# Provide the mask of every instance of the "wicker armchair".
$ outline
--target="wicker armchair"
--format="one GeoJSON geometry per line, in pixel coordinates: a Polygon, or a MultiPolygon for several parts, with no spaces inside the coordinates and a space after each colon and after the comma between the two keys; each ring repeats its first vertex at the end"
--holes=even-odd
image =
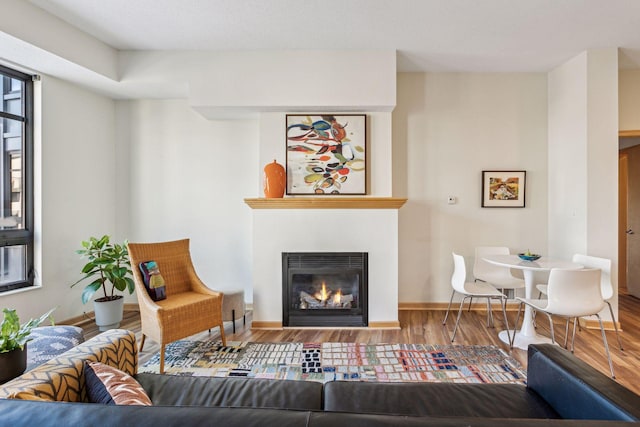
{"type": "Polygon", "coordinates": [[[140,343],[141,351],[147,336],[160,344],[160,373],[164,373],[165,345],[177,340],[211,328],[219,326],[223,345],[226,345],[222,315],[222,307],[223,293],[211,290],[197,276],[191,260],[188,239],[157,243],[129,243],[128,247],[141,317],[142,339],[140,343]],[[166,299],[154,302],[149,296],[145,287],[141,273],[138,267],[141,262],[155,260],[164,279],[166,288],[166,299]]]}

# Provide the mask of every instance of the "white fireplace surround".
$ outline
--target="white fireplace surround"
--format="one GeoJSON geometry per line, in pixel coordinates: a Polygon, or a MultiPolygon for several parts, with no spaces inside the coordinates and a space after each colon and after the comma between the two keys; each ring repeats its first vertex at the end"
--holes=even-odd
{"type": "Polygon", "coordinates": [[[398,211],[394,209],[271,209],[253,211],[253,279],[254,283],[253,304],[253,328],[277,328],[282,326],[282,252],[368,252],[369,276],[369,326],[398,327],[398,211]]]}

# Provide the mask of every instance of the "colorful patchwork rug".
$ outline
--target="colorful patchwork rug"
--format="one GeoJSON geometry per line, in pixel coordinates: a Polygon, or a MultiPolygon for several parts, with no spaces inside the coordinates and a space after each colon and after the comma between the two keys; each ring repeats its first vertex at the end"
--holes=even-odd
{"type": "MultiPolygon", "coordinates": [[[[286,379],[324,382],[336,380],[383,382],[412,382],[511,383],[526,384],[526,374],[518,362],[496,346],[429,345],[425,344],[371,344],[327,342],[323,343],[271,343],[227,341],[227,345],[223,347],[220,341],[198,341],[180,340],[166,346],[165,373],[173,375],[286,379]]],[[[159,352],[139,368],[139,372],[157,373],[159,369],[159,352]]]]}

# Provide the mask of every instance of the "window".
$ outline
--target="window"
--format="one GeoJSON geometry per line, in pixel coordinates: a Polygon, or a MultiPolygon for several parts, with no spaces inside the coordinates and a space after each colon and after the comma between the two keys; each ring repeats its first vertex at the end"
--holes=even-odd
{"type": "Polygon", "coordinates": [[[0,92],[2,96],[0,106],[0,293],[34,285],[33,249],[33,85],[31,76],[5,67],[0,66],[0,92]]]}

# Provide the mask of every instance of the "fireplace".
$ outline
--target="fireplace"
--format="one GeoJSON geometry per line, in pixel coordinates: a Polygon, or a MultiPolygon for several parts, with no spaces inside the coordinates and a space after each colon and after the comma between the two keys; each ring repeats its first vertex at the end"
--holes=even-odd
{"type": "Polygon", "coordinates": [[[283,326],[368,326],[367,308],[368,307],[367,294],[368,254],[360,252],[344,252],[296,253],[286,252],[282,254],[283,326]]]}

